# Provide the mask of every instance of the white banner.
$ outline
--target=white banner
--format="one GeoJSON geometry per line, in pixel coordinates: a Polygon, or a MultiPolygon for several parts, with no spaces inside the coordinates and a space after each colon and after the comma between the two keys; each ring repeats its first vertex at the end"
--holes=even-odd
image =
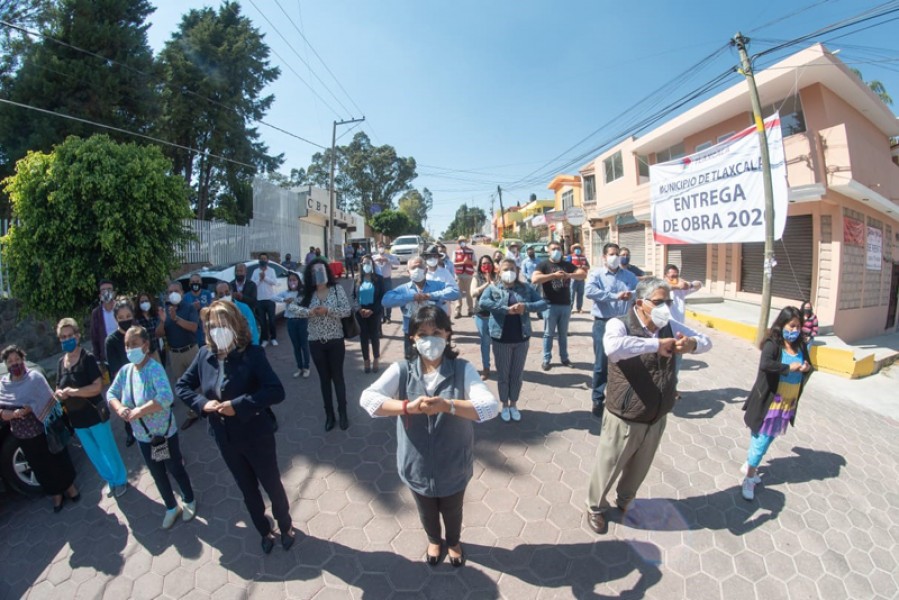
{"type": "MultiPolygon", "coordinates": [[[[655,241],[661,244],[735,243],[764,241],[764,189],[759,139],[756,126],[751,126],[715,146],[686,157],[650,166],[652,224],[655,241]]],[[[783,143],[778,113],[765,120],[769,150],[774,197],[774,239],[780,239],[786,223],[788,190],[783,143]]]]}
{"type": "Polygon", "coordinates": [[[867,227],[866,254],[866,270],[877,271],[881,271],[882,265],[883,247],[882,230],[869,226],[867,227]]]}

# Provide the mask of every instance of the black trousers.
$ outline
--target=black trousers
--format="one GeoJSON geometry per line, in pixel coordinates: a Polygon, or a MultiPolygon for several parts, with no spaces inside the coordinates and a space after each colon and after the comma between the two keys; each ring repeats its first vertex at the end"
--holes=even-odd
{"type": "Polygon", "coordinates": [[[260,329],[260,341],[276,340],[276,323],[275,318],[276,306],[274,300],[257,300],[256,313],[260,329]]]}
{"type": "Polygon", "coordinates": [[[421,495],[413,491],[412,493],[417,505],[420,519],[430,543],[439,544],[442,540],[440,518],[442,514],[446,535],[445,539],[448,547],[456,546],[460,541],[462,524],[463,504],[465,489],[451,496],[445,497],[430,497],[421,495]]]}
{"type": "Polygon", "coordinates": [[[345,347],[344,339],[335,339],[324,342],[318,341],[310,341],[310,352],[320,380],[320,384],[325,414],[333,417],[334,413],[332,394],[332,385],[336,396],[338,411],[341,415],[346,414],[346,389],[344,375],[345,347]]]}
{"type": "Polygon", "coordinates": [[[217,442],[223,458],[243,495],[245,504],[255,527],[261,536],[265,536],[272,532],[272,527],[265,513],[265,504],[259,489],[259,483],[264,488],[271,502],[273,515],[282,534],[292,529],[292,520],[289,510],[289,502],[283,486],[277,461],[275,437],[272,433],[250,441],[236,442],[217,442]]]}
{"type": "Polygon", "coordinates": [[[375,360],[379,359],[380,355],[380,333],[381,311],[375,311],[368,317],[364,319],[358,311],[355,316],[360,327],[360,339],[363,358],[366,362],[370,362],[370,348],[373,353],[375,360]]]}
{"type": "Polygon", "coordinates": [[[63,449],[59,454],[54,454],[49,451],[46,434],[42,433],[35,437],[19,440],[22,451],[44,493],[48,495],[62,495],[74,482],[76,474],[67,448],[63,449]]]}
{"type": "Polygon", "coordinates": [[[179,486],[183,502],[189,503],[194,501],[194,495],[189,477],[185,469],[180,449],[179,436],[175,432],[168,440],[170,458],[164,461],[153,461],[151,455],[151,444],[138,441],[138,445],[147,467],[153,479],[167,509],[171,510],[177,506],[176,501],[168,474],[171,474],[179,486]]]}

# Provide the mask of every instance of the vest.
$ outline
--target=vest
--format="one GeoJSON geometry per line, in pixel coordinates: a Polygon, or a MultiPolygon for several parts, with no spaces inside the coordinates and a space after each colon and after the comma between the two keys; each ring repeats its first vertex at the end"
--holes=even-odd
{"type": "MultiPolygon", "coordinates": [[[[446,413],[434,415],[411,415],[397,418],[397,467],[400,478],[413,492],[429,497],[447,497],[464,490],[473,474],[473,424],[469,420],[446,413]]],[[[466,391],[464,383],[466,360],[444,358],[440,366],[437,386],[433,395],[448,399],[463,399],[466,391]]],[[[400,362],[399,400],[414,399],[427,394],[420,368],[421,360],[400,362]]]]}
{"type": "Polygon", "coordinates": [[[470,259],[472,264],[460,265],[455,265],[455,271],[456,275],[466,275],[470,276],[474,274],[474,252],[468,248],[456,248],[454,255],[454,262],[462,262],[466,260],[466,258],[470,259]]]}
{"type": "MultiPolygon", "coordinates": [[[[614,363],[608,362],[608,382],[606,388],[605,408],[623,420],[628,421],[651,424],[656,422],[672,410],[674,406],[677,381],[675,370],[675,357],[663,357],[656,353],[648,353],[614,363]]],[[[625,323],[628,336],[645,338],[649,337],[633,310],[629,310],[625,316],[618,318],[625,323]]],[[[659,338],[674,338],[670,324],[659,331],[659,338]]]]}
{"type": "Polygon", "coordinates": [[[570,257],[570,261],[575,267],[579,268],[583,268],[587,266],[587,261],[586,257],[582,255],[578,256],[579,255],[572,254],[570,257]]]}

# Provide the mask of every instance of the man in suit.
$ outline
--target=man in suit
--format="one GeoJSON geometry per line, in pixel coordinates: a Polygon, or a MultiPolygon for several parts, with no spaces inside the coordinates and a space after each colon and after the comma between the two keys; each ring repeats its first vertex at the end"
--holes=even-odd
{"type": "Polygon", "coordinates": [[[235,279],[230,284],[233,298],[242,302],[249,306],[255,312],[257,301],[257,285],[247,277],[247,268],[244,263],[240,263],[235,266],[235,279]]]}

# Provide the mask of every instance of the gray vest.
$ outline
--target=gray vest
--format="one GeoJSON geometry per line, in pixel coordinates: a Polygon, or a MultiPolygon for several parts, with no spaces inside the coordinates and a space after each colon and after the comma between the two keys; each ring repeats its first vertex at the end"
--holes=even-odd
{"type": "MultiPolygon", "coordinates": [[[[397,467],[400,478],[411,490],[421,495],[431,497],[446,497],[456,494],[465,488],[473,473],[473,425],[470,420],[444,413],[433,415],[408,415],[397,419],[397,467]]],[[[421,396],[433,395],[448,399],[465,399],[465,360],[444,358],[440,366],[436,389],[433,394],[428,394],[421,372],[420,360],[400,362],[399,400],[415,399],[421,396]]]]}

